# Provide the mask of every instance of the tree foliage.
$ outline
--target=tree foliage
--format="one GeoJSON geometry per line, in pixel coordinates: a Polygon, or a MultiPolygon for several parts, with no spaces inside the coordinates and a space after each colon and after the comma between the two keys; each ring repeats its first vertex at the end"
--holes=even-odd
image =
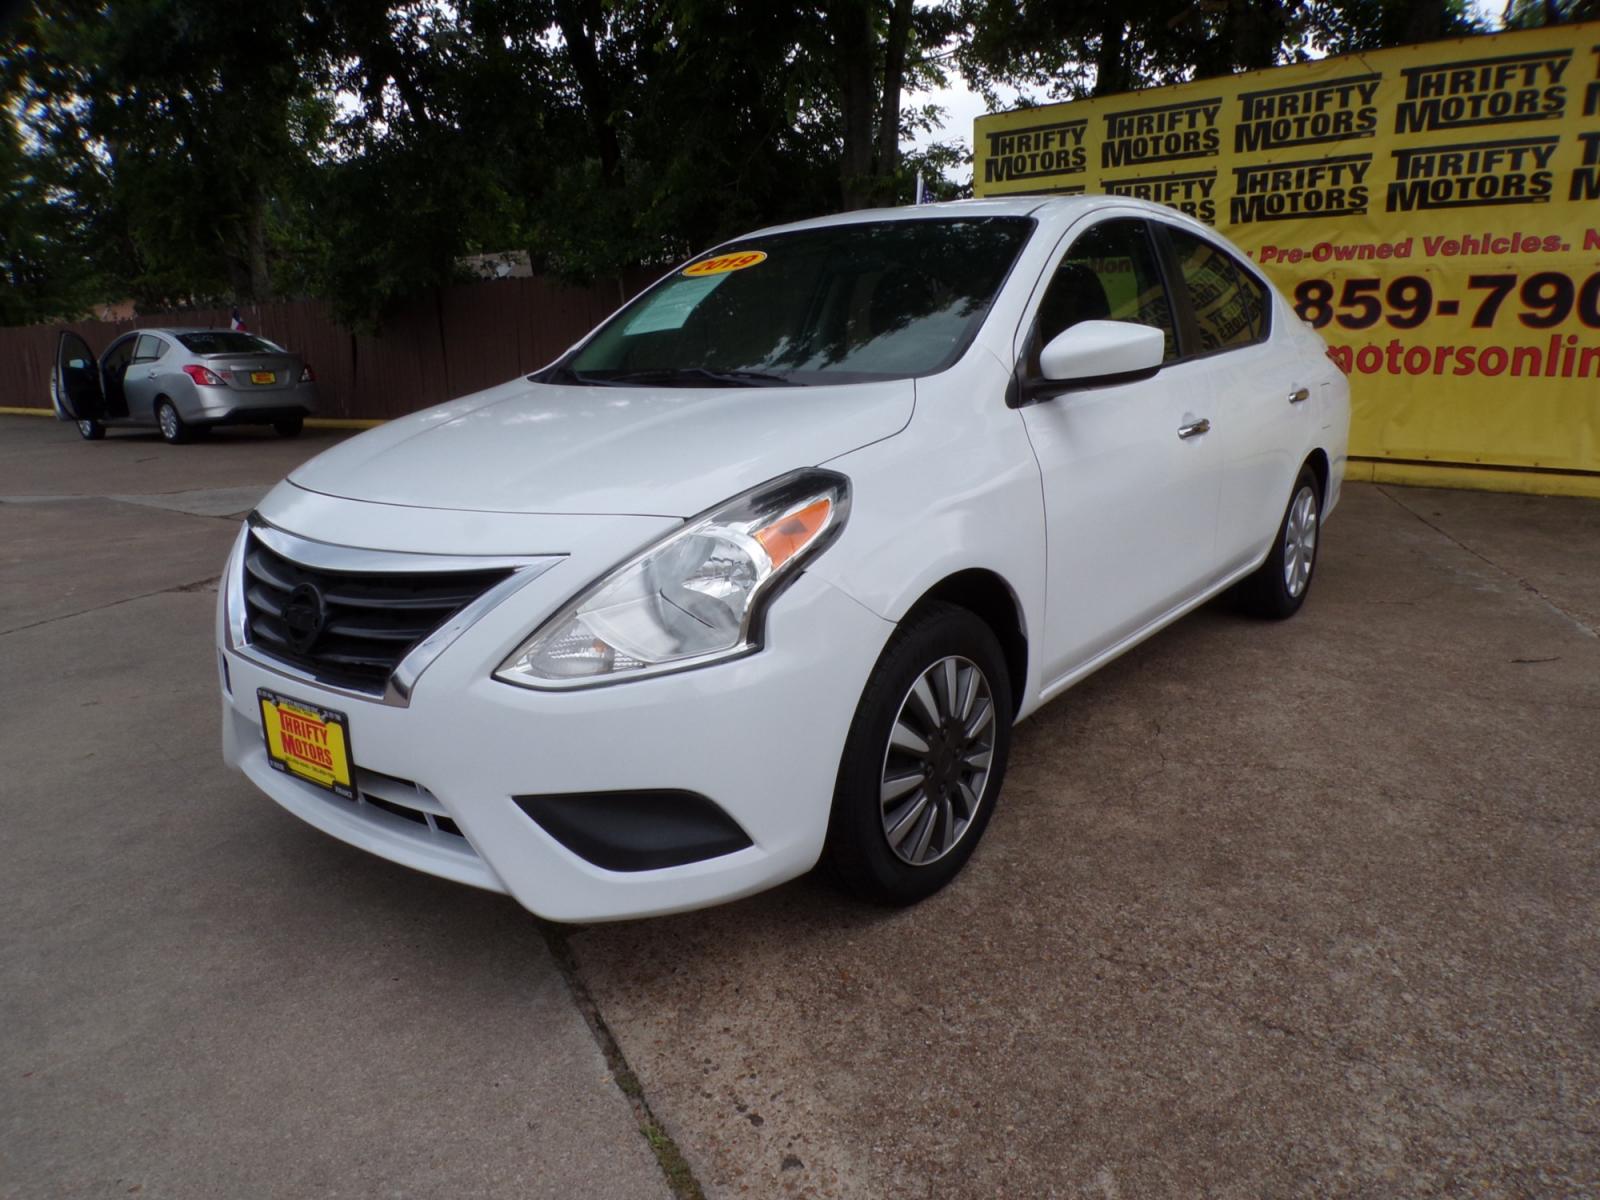
{"type": "MultiPolygon", "coordinates": [[[[1013,86],[1058,98],[1110,92],[1472,30],[1462,0],[1131,0],[1070,5],[1029,0],[808,0],[785,6],[738,0],[182,0],[29,0],[0,40],[0,103],[9,117],[0,133],[0,267],[6,286],[0,321],[26,321],[81,312],[90,300],[130,296],[146,306],[306,295],[330,298],[346,321],[371,321],[408,294],[455,279],[464,255],[525,249],[538,269],[576,280],[676,258],[748,228],[848,207],[908,202],[919,170],[939,197],[962,193],[946,176],[969,158],[953,143],[906,152],[913,130],[932,128],[937,114],[905,100],[959,73],[981,91],[1013,86]]],[[[1570,18],[1593,8],[1592,0],[1512,0],[1508,23],[1570,18]]]]}

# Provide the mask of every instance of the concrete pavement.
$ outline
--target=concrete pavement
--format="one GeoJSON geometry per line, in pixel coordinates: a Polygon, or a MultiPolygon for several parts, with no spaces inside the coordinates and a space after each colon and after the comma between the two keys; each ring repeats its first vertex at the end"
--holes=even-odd
{"type": "Polygon", "coordinates": [[[1313,594],[1295,620],[1261,625],[1214,606],[1187,618],[1080,685],[1019,728],[1002,804],[959,885],[904,913],[864,912],[809,881],[733,906],[641,925],[590,928],[575,939],[579,966],[619,1043],[710,1194],[931,1197],[1594,1196],[1600,1192],[1600,654],[1591,607],[1600,590],[1600,503],[1354,486],[1327,525],[1313,594]]]}
{"type": "Polygon", "coordinates": [[[0,939],[0,1197],[73,1197],[668,1197],[669,1188],[536,923],[510,901],[400,870],[305,829],[220,764],[212,624],[216,577],[238,522],[193,515],[257,494],[328,437],[287,444],[243,430],[177,449],[141,435],[82,445],[68,426],[0,416],[0,872],[5,894],[0,939]]]}
{"type": "MultiPolygon", "coordinates": [[[[1020,727],[1002,804],[971,867],[951,890],[905,913],[863,910],[809,879],[735,905],[656,921],[553,931],[553,943],[647,1101],[707,1196],[927,1196],[1593,1195],[1600,1191],[1600,636],[1600,503],[1354,486],[1327,527],[1313,596],[1293,622],[1265,626],[1210,606],[1111,665],[1020,727]]],[[[124,434],[87,446],[65,425],[0,416],[0,980],[0,1196],[665,1196],[668,1186],[536,923],[507,901],[417,875],[350,850],[283,814],[217,761],[209,587],[235,526],[200,513],[239,503],[330,437],[288,444],[244,430],[181,449],[124,434]]]]}

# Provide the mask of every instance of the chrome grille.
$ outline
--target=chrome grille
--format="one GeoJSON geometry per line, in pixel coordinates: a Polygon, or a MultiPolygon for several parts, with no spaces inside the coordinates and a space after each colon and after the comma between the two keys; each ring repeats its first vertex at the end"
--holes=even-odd
{"type": "Polygon", "coordinates": [[[306,670],[328,682],[379,692],[409,651],[467,605],[511,574],[509,569],[405,573],[340,571],[308,566],[277,553],[252,532],[245,547],[244,607],[248,640],[262,653],[306,670]]]}

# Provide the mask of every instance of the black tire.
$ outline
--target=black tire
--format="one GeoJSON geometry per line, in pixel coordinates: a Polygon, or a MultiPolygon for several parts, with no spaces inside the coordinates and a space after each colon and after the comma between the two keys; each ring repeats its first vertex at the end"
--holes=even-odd
{"type": "Polygon", "coordinates": [[[100,421],[89,419],[76,421],[76,427],[82,439],[89,441],[102,440],[106,435],[106,428],[100,421]]]}
{"type": "Polygon", "coordinates": [[[293,438],[299,436],[303,429],[304,423],[304,417],[299,415],[279,419],[273,422],[273,428],[280,437],[287,438],[293,438]]]}
{"type": "Polygon", "coordinates": [[[1299,474],[1267,558],[1257,570],[1240,584],[1237,596],[1239,607],[1249,614],[1267,619],[1282,620],[1294,615],[1302,606],[1313,580],[1320,537],[1322,494],[1317,475],[1306,465],[1299,474]],[[1309,545],[1306,534],[1306,505],[1309,509],[1309,545]]]}
{"type": "Polygon", "coordinates": [[[842,754],[824,854],[824,865],[841,885],[862,899],[885,905],[904,906],[921,900],[949,884],[972,854],[994,810],[1005,773],[1014,714],[1009,674],[1002,648],[988,624],[966,609],[937,601],[920,608],[892,635],[865,686],[842,754]],[[973,741],[965,741],[955,732],[961,721],[954,711],[942,725],[928,721],[924,702],[912,694],[921,681],[940,705],[948,688],[924,677],[936,668],[942,680],[945,661],[955,662],[958,698],[949,708],[960,710],[960,697],[967,694],[968,667],[977,671],[967,725],[980,721],[983,688],[990,702],[990,718],[973,741]],[[901,714],[926,737],[927,755],[907,753],[890,744],[901,714]],[[909,792],[882,801],[885,786],[921,775],[909,792]],[[982,757],[982,738],[988,737],[988,761],[980,783],[969,760],[982,757]],[[891,842],[890,825],[902,830],[898,850],[891,842]],[[925,820],[929,831],[915,843],[925,820]]]}
{"type": "Polygon", "coordinates": [[[192,427],[185,423],[172,401],[162,397],[156,404],[156,414],[158,426],[163,437],[169,444],[182,444],[190,441],[194,434],[192,427]]]}

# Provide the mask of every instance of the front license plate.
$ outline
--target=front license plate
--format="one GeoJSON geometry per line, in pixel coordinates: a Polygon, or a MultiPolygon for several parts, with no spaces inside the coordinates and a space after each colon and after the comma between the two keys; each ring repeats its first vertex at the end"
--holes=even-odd
{"type": "Polygon", "coordinates": [[[253,384],[262,385],[269,385],[275,383],[276,377],[275,372],[265,371],[257,371],[251,373],[250,377],[253,384]]]}
{"type": "Polygon", "coordinates": [[[265,689],[258,689],[264,737],[271,767],[350,799],[355,798],[349,747],[348,723],[345,714],[280,695],[265,689]]]}

